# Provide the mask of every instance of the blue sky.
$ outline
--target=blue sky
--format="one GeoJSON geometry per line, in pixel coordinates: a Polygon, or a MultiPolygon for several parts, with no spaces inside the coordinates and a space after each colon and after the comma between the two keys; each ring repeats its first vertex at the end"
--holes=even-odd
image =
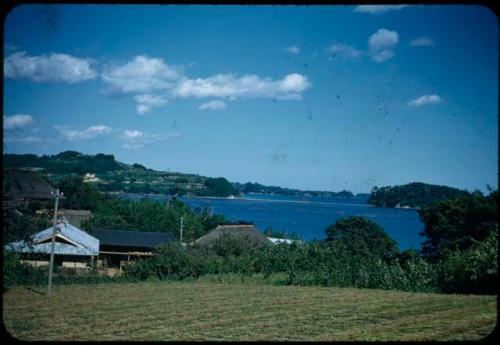
{"type": "Polygon", "coordinates": [[[417,181],[485,191],[487,183],[496,189],[498,170],[498,24],[493,13],[481,6],[244,6],[24,5],[12,9],[4,21],[4,153],[56,154],[67,149],[93,154],[101,152],[115,155],[116,159],[128,163],[139,163],[154,169],[225,177],[232,182],[256,182],[300,189],[367,192],[374,186],[394,185],[417,181]]]}

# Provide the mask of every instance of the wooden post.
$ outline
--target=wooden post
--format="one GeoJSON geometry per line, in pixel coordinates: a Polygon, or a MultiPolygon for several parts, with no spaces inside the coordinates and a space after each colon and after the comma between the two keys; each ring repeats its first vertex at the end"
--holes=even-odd
{"type": "Polygon", "coordinates": [[[59,193],[59,189],[56,190],[55,199],[54,217],[53,220],[53,228],[52,235],[51,250],[49,266],[48,287],[48,294],[50,297],[51,293],[52,279],[54,259],[55,239],[56,235],[57,215],[58,206],[59,198],[62,198],[62,194],[59,193]]]}

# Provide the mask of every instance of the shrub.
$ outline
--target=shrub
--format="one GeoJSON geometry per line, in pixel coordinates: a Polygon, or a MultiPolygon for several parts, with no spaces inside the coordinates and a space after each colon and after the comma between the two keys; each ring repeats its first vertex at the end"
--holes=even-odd
{"type": "Polygon", "coordinates": [[[443,292],[491,294],[496,294],[497,281],[498,261],[497,255],[498,251],[498,237],[497,232],[493,232],[484,241],[475,241],[471,248],[464,251],[455,251],[439,263],[439,286],[443,292]]]}

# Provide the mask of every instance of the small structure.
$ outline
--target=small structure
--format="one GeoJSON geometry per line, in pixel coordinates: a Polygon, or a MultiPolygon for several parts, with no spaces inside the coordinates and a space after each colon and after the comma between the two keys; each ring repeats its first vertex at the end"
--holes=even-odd
{"type": "Polygon", "coordinates": [[[100,180],[94,173],[86,173],[83,178],[83,182],[85,183],[94,182],[101,182],[101,178],[100,180]]]}
{"type": "Polygon", "coordinates": [[[32,200],[42,201],[46,200],[53,199],[53,194],[55,194],[56,190],[52,185],[37,172],[23,169],[16,169],[10,168],[5,170],[4,181],[6,182],[7,190],[2,191],[5,193],[9,193],[17,203],[22,203],[25,207],[32,200]]]}
{"type": "Polygon", "coordinates": [[[244,237],[254,245],[258,246],[262,245],[271,244],[272,242],[256,228],[252,225],[248,224],[232,224],[230,225],[220,225],[203,236],[195,240],[191,245],[207,246],[211,246],[213,242],[225,235],[238,235],[244,237]]]}
{"type": "Polygon", "coordinates": [[[84,220],[91,219],[92,215],[91,211],[87,210],[78,210],[64,209],[60,209],[57,213],[65,217],[69,222],[70,223],[77,227],[81,227],[81,222],[84,220]]]}
{"type": "MultiPolygon", "coordinates": [[[[64,217],[56,226],[56,235],[54,251],[56,266],[79,268],[88,268],[88,264],[92,262],[99,254],[99,240],[69,223],[64,217]]],[[[49,265],[53,228],[51,227],[33,235],[29,242],[21,241],[12,242],[4,246],[6,250],[17,252],[21,254],[23,262],[36,266],[42,266],[49,265]]]]}
{"type": "Polygon", "coordinates": [[[173,237],[171,234],[162,232],[147,232],[135,231],[113,230],[95,230],[91,232],[100,242],[98,266],[102,266],[112,272],[114,267],[116,272],[112,274],[120,273],[125,265],[133,259],[143,257],[152,256],[153,248],[172,241],[173,237]]]}
{"type": "Polygon", "coordinates": [[[299,240],[288,239],[284,238],[280,238],[268,237],[269,240],[274,244],[278,244],[283,243],[290,244],[295,243],[299,244],[303,244],[303,241],[299,240]]]}

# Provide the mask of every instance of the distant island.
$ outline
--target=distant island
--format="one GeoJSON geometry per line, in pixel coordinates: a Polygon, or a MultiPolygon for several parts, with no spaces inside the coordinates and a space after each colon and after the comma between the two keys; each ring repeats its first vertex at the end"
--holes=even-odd
{"type": "Polygon", "coordinates": [[[366,203],[381,207],[417,208],[421,208],[430,204],[435,201],[458,197],[469,193],[467,191],[447,186],[427,184],[420,182],[415,182],[404,185],[388,186],[379,188],[375,186],[372,190],[366,203]]]}
{"type": "Polygon", "coordinates": [[[57,183],[62,177],[70,175],[82,176],[84,181],[95,184],[102,192],[120,192],[142,194],[164,194],[182,196],[207,197],[237,197],[244,193],[275,194],[301,196],[307,197],[312,196],[341,197],[349,198],[355,196],[350,192],[345,190],[340,192],[320,191],[307,191],[271,186],[266,186],[256,183],[231,183],[224,177],[211,178],[194,174],[160,171],[156,171],[137,163],[133,164],[128,164],[116,161],[114,155],[101,153],[94,155],[85,154],[75,151],[65,151],[55,155],[46,155],[38,156],[34,154],[3,154],[4,167],[11,168],[21,168],[39,172],[47,177],[52,183],[57,183]]]}
{"type": "Polygon", "coordinates": [[[281,195],[288,195],[310,197],[320,196],[324,197],[328,197],[351,198],[355,196],[352,192],[344,190],[339,192],[323,191],[314,191],[302,190],[286,188],[275,186],[267,186],[257,183],[252,183],[248,182],[243,184],[239,183],[231,183],[235,188],[242,193],[274,194],[281,195]]]}

